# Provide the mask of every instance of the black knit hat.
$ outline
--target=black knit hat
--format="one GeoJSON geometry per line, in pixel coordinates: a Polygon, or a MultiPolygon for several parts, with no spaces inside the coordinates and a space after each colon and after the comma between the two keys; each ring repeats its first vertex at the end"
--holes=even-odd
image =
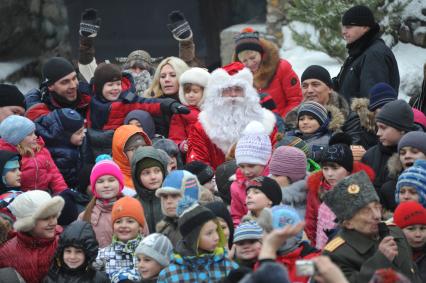
{"type": "Polygon", "coordinates": [[[60,57],[53,57],[44,63],[42,70],[43,83],[48,85],[49,86],[53,84],[57,81],[73,72],[75,72],[75,68],[74,67],[69,61],[64,58],[60,57]]]}
{"type": "Polygon", "coordinates": [[[242,30],[235,38],[235,52],[237,55],[241,52],[245,50],[249,50],[256,51],[261,53],[265,52],[264,51],[259,39],[259,33],[253,29],[249,27],[247,27],[242,30]]]}
{"type": "Polygon", "coordinates": [[[94,73],[93,81],[95,89],[97,95],[102,96],[102,93],[103,87],[107,82],[111,82],[121,80],[122,76],[122,73],[120,67],[114,64],[102,63],[97,66],[97,67],[94,73]]]}
{"type": "Polygon", "coordinates": [[[228,242],[229,247],[231,248],[233,243],[234,228],[232,218],[226,206],[223,202],[219,201],[214,201],[206,204],[205,207],[206,207],[212,211],[216,216],[222,218],[227,224],[230,232],[228,242]]]}
{"type": "Polygon", "coordinates": [[[308,79],[317,79],[321,81],[327,85],[327,86],[332,87],[332,82],[330,74],[324,67],[317,65],[312,65],[307,68],[306,68],[301,77],[301,82],[302,82],[308,79]]]}
{"type": "Polygon", "coordinates": [[[384,124],[399,130],[402,131],[410,131],[415,130],[414,121],[414,116],[413,112],[411,108],[407,102],[403,100],[394,100],[384,105],[376,116],[376,122],[380,122],[384,124]]]}
{"type": "Polygon", "coordinates": [[[338,164],[344,168],[350,173],[352,172],[353,168],[353,154],[350,147],[352,141],[350,136],[344,133],[337,133],[330,138],[329,145],[326,149],[322,151],[321,156],[321,165],[322,165],[328,162],[333,162],[338,164]]]}
{"type": "Polygon", "coordinates": [[[19,106],[24,108],[25,110],[25,97],[15,85],[5,84],[0,84],[0,107],[11,106],[19,106]]]}
{"type": "Polygon", "coordinates": [[[362,5],[357,5],[347,10],[344,14],[342,18],[342,25],[345,26],[363,26],[374,27],[376,24],[372,11],[367,7],[362,5]]]}
{"type": "Polygon", "coordinates": [[[277,182],[271,178],[263,176],[260,176],[250,180],[246,190],[248,190],[251,188],[255,188],[263,192],[272,202],[273,206],[276,205],[280,204],[282,200],[282,193],[281,188],[277,182]]]}
{"type": "Polygon", "coordinates": [[[383,82],[380,82],[375,85],[369,90],[369,94],[370,98],[368,108],[370,111],[374,111],[379,108],[383,107],[386,103],[396,100],[398,97],[398,95],[394,88],[388,84],[383,82]]]}
{"type": "MultiPolygon", "coordinates": [[[[209,209],[200,205],[197,202],[181,212],[177,211],[179,216],[178,225],[179,230],[183,238],[185,238],[190,234],[195,233],[194,238],[197,239],[200,231],[203,225],[208,221],[216,219],[216,215],[209,209]]],[[[185,199],[181,199],[180,203],[186,201],[185,199]]]]}
{"type": "Polygon", "coordinates": [[[65,131],[65,132],[73,134],[74,133],[83,127],[84,123],[84,118],[76,111],[72,109],[68,108],[62,108],[57,111],[59,118],[60,121],[65,131]]]}
{"type": "Polygon", "coordinates": [[[203,185],[210,181],[214,177],[214,173],[213,168],[203,162],[195,160],[186,164],[183,169],[188,171],[192,173],[197,176],[197,178],[201,185],[203,185]]]}
{"type": "Polygon", "coordinates": [[[232,183],[232,180],[230,180],[230,177],[235,174],[236,171],[238,167],[235,160],[230,160],[223,163],[216,168],[216,183],[219,193],[219,195],[224,202],[229,206],[231,202],[230,187],[232,183]]]}

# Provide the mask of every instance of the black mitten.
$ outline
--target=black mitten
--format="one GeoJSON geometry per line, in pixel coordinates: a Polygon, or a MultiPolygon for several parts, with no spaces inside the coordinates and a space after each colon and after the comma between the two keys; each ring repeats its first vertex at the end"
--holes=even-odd
{"type": "Polygon", "coordinates": [[[161,101],[160,105],[162,113],[167,114],[186,114],[190,113],[189,109],[188,108],[177,101],[171,98],[163,98],[165,99],[161,99],[161,101]]]}
{"type": "Polygon", "coordinates": [[[97,10],[92,8],[89,8],[84,11],[81,15],[80,29],[79,31],[80,35],[84,36],[85,37],[96,37],[97,35],[98,30],[99,32],[101,22],[101,18],[99,18],[97,14],[97,10]]]}
{"type": "Polygon", "coordinates": [[[185,18],[183,14],[183,13],[178,10],[174,11],[172,11],[168,16],[171,23],[166,25],[176,39],[179,40],[184,40],[190,38],[192,35],[192,31],[190,26],[188,22],[185,18]]]}

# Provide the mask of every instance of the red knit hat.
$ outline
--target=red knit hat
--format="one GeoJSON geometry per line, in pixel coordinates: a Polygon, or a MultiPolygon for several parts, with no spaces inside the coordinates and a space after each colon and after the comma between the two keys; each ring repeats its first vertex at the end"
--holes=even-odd
{"type": "Polygon", "coordinates": [[[402,229],[409,226],[416,225],[426,225],[426,209],[419,203],[415,201],[408,201],[399,204],[394,213],[394,223],[402,229]]]}
{"type": "Polygon", "coordinates": [[[117,219],[124,217],[130,217],[136,220],[142,228],[145,224],[145,219],[143,207],[139,201],[133,197],[125,196],[115,202],[113,206],[111,215],[113,224],[117,219]]]}

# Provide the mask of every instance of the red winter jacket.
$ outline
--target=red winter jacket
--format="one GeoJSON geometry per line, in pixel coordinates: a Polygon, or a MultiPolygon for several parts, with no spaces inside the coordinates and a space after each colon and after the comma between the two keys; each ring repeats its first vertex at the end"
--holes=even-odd
{"type": "MultiPolygon", "coordinates": [[[[233,221],[234,227],[237,227],[240,223],[242,217],[246,215],[248,211],[246,204],[246,191],[248,179],[244,175],[240,169],[238,168],[235,175],[236,176],[236,180],[232,182],[230,189],[231,194],[231,198],[230,211],[233,221]]],[[[262,176],[269,176],[269,168],[270,167],[266,166],[262,173],[262,176]]]]}
{"type": "MultiPolygon", "coordinates": [[[[305,232],[308,238],[311,242],[311,246],[316,246],[316,234],[317,228],[318,210],[321,203],[320,194],[321,194],[330,189],[329,185],[325,181],[322,170],[314,173],[308,177],[307,184],[308,188],[306,208],[305,221],[306,223],[305,228],[305,232]]],[[[356,161],[354,161],[352,174],[356,173],[362,170],[366,172],[369,177],[372,182],[375,177],[375,173],[373,169],[369,166],[363,163],[356,161]]]]}
{"type": "MultiPolygon", "coordinates": [[[[38,144],[41,146],[41,150],[33,156],[22,156],[21,163],[21,190],[24,191],[32,190],[36,189],[49,191],[56,195],[64,190],[68,187],[53,160],[49,152],[45,147],[44,142],[40,136],[37,140],[38,144]]],[[[2,139],[0,139],[0,149],[18,153],[16,147],[6,142],[2,139]]]]}
{"type": "Polygon", "coordinates": [[[197,123],[200,110],[197,106],[187,106],[191,112],[188,114],[174,114],[171,119],[170,123],[169,132],[169,136],[168,138],[172,140],[178,145],[184,141],[188,139],[190,131],[195,124],[197,123]]]}
{"type": "Polygon", "coordinates": [[[25,233],[18,232],[16,236],[4,243],[0,248],[0,268],[11,267],[15,269],[23,278],[28,283],[40,283],[47,274],[55,253],[58,244],[59,236],[62,231],[62,227],[58,226],[56,228],[56,234],[54,238],[47,239],[45,238],[34,238],[25,233]]]}

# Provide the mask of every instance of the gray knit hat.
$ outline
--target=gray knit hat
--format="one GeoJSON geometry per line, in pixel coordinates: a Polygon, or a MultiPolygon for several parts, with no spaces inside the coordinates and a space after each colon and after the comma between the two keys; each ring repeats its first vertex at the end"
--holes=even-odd
{"type": "Polygon", "coordinates": [[[157,262],[164,267],[169,265],[170,261],[170,257],[173,250],[173,246],[169,239],[165,236],[159,233],[153,233],[144,238],[139,244],[135,251],[135,254],[138,255],[142,254],[147,256],[153,259],[157,262]]]}
{"type": "Polygon", "coordinates": [[[424,153],[426,156],[426,133],[424,132],[414,131],[406,134],[401,138],[398,144],[398,152],[404,147],[405,147],[409,146],[417,149],[424,153]]]}
{"type": "Polygon", "coordinates": [[[2,121],[0,125],[0,135],[6,142],[15,146],[19,144],[24,138],[30,134],[35,131],[35,124],[28,118],[17,115],[11,115],[2,121]]]}
{"type": "Polygon", "coordinates": [[[376,122],[380,122],[384,124],[392,127],[399,130],[404,131],[410,131],[415,130],[414,123],[414,115],[412,109],[406,101],[400,99],[389,102],[383,106],[379,112],[376,117],[376,122]]]}
{"type": "Polygon", "coordinates": [[[340,221],[351,219],[358,211],[367,205],[372,202],[379,201],[379,198],[372,183],[371,182],[368,176],[363,170],[357,173],[349,176],[341,181],[331,190],[326,193],[324,197],[324,202],[335,214],[337,219],[340,221]]]}

